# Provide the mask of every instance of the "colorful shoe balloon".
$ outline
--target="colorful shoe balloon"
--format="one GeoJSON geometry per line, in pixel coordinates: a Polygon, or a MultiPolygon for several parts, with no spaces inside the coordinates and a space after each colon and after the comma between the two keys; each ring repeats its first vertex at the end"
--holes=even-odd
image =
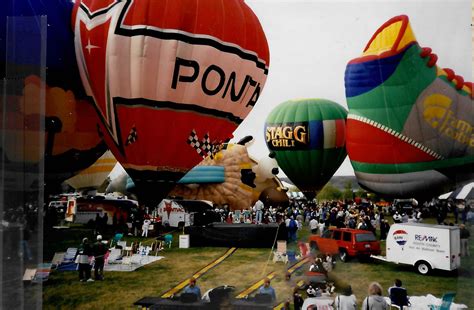
{"type": "Polygon", "coordinates": [[[389,20],[377,30],[368,43],[361,57],[351,60],[347,66],[345,76],[346,95],[349,111],[347,126],[347,151],[359,182],[363,186],[377,193],[393,196],[402,196],[424,194],[428,190],[431,195],[446,184],[459,183],[474,176],[474,107],[472,99],[472,83],[464,82],[463,78],[457,75],[450,69],[443,69],[436,66],[437,56],[428,48],[422,48],[416,40],[407,16],[401,15],[389,20]]]}

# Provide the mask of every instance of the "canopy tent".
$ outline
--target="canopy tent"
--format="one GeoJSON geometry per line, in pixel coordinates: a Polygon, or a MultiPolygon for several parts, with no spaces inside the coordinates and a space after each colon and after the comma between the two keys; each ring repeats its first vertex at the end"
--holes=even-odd
{"type": "Polygon", "coordinates": [[[465,185],[451,192],[443,194],[438,197],[440,199],[450,199],[465,200],[474,199],[474,182],[465,185]]]}

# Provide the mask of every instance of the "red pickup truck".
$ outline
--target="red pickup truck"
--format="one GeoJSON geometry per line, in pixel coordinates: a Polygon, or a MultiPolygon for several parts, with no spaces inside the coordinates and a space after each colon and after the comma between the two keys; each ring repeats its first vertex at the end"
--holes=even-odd
{"type": "Polygon", "coordinates": [[[367,258],[371,255],[381,255],[381,250],[380,243],[371,231],[346,228],[331,228],[325,232],[321,238],[319,235],[311,235],[309,238],[310,247],[319,249],[327,254],[338,254],[341,261],[346,262],[350,257],[354,257],[358,256],[362,258],[367,258]]]}

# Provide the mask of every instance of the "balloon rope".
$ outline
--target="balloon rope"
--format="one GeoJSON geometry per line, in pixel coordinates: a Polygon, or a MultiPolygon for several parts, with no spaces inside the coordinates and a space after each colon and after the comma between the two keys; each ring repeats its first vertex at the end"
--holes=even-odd
{"type": "Polygon", "coordinates": [[[268,256],[268,258],[264,268],[262,272],[262,276],[265,275],[267,267],[271,258],[272,253],[276,243],[278,237],[279,227],[280,229],[280,224],[279,224],[276,232],[273,244],[270,252],[268,256]]]}

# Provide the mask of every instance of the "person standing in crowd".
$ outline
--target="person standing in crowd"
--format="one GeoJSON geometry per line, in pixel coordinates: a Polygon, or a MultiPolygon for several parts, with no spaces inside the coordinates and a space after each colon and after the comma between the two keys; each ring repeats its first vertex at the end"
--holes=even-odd
{"type": "Polygon", "coordinates": [[[325,230],[325,224],[323,220],[321,219],[318,224],[319,236],[322,236],[325,230]]]}
{"type": "Polygon", "coordinates": [[[397,210],[393,216],[394,223],[401,223],[402,221],[402,217],[399,213],[397,210]]]}
{"type": "Polygon", "coordinates": [[[317,287],[315,288],[310,284],[307,289],[306,292],[308,297],[313,298],[317,297],[321,297],[322,294],[320,289],[317,287]]]}
{"type": "Polygon", "coordinates": [[[388,289],[388,293],[392,304],[399,306],[401,310],[404,306],[408,306],[409,304],[407,291],[406,289],[402,287],[402,281],[399,279],[395,279],[394,284],[394,286],[393,286],[388,289]]]}
{"type": "Polygon", "coordinates": [[[270,295],[273,302],[276,301],[276,294],[274,289],[270,284],[270,280],[269,278],[265,278],[264,283],[264,285],[259,288],[258,293],[261,294],[265,294],[270,295]]]}
{"type": "Polygon", "coordinates": [[[461,249],[461,256],[463,257],[470,256],[469,249],[469,241],[470,233],[468,229],[466,228],[464,224],[461,224],[459,225],[460,229],[461,249]]]}
{"type": "Polygon", "coordinates": [[[293,291],[293,296],[294,310],[301,310],[302,306],[304,302],[304,301],[301,294],[299,292],[299,288],[300,287],[296,286],[293,291]]]}
{"type": "Polygon", "coordinates": [[[297,237],[298,225],[292,215],[290,218],[290,220],[288,226],[288,242],[291,242],[296,241],[297,237]]]}
{"type": "Polygon", "coordinates": [[[257,200],[254,205],[254,207],[256,214],[256,220],[257,224],[261,224],[262,222],[263,213],[264,205],[262,201],[261,200],[257,200]]]}
{"type": "Polygon", "coordinates": [[[367,310],[389,310],[389,306],[382,295],[382,290],[383,292],[382,286],[377,282],[373,282],[369,285],[368,290],[368,296],[364,299],[362,307],[362,309],[367,310]]]}
{"type": "Polygon", "coordinates": [[[380,225],[380,240],[386,240],[387,235],[390,228],[390,226],[388,222],[388,220],[382,220],[381,224],[380,225]]]}
{"type": "Polygon", "coordinates": [[[183,293],[189,293],[194,294],[196,295],[198,299],[201,299],[201,292],[200,287],[196,285],[196,278],[192,277],[189,281],[189,285],[184,288],[183,293]]]}
{"type": "Polygon", "coordinates": [[[350,285],[347,286],[347,287],[343,289],[342,294],[337,296],[334,303],[335,309],[340,310],[356,310],[357,308],[357,303],[356,296],[353,294],[352,289],[350,285]]]}
{"type": "Polygon", "coordinates": [[[318,222],[313,216],[309,222],[309,224],[311,231],[312,234],[316,234],[317,232],[318,226],[318,222]]]}
{"type": "Polygon", "coordinates": [[[147,217],[146,219],[144,219],[142,227],[142,237],[147,237],[148,235],[148,233],[151,222],[147,217]]]}
{"type": "Polygon", "coordinates": [[[95,280],[103,280],[104,278],[104,272],[103,274],[106,253],[108,252],[108,246],[102,242],[102,236],[98,234],[97,238],[97,242],[94,244],[93,248],[93,252],[95,260],[94,265],[94,276],[95,280]]]}
{"type": "Polygon", "coordinates": [[[95,281],[91,278],[91,266],[89,262],[89,257],[92,256],[92,249],[88,241],[88,238],[83,238],[81,245],[79,246],[75,262],[78,263],[79,278],[81,282],[88,281],[86,282],[91,282],[95,281]]]}

